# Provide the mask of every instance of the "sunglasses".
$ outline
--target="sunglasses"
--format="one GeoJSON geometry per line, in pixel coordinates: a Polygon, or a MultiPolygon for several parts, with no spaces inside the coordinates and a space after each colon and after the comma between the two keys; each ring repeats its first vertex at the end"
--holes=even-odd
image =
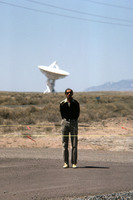
{"type": "Polygon", "coordinates": [[[71,92],[66,92],[66,94],[70,94],[68,93],[72,94],[72,90],[71,92]]]}

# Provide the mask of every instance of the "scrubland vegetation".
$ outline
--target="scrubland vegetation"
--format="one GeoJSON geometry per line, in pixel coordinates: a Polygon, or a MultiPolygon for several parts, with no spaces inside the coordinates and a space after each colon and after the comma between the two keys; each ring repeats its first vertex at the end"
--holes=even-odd
{"type": "MultiPolygon", "coordinates": [[[[65,98],[64,93],[47,94],[37,93],[30,93],[0,92],[0,125],[8,125],[17,124],[21,125],[34,124],[41,124],[45,122],[50,122],[59,123],[61,119],[59,108],[59,103],[65,98]]],[[[74,93],[74,98],[78,100],[80,104],[81,111],[79,121],[80,122],[88,123],[90,121],[98,121],[107,119],[111,118],[122,117],[127,117],[133,120],[133,92],[87,92],[85,93],[74,93]]]]}

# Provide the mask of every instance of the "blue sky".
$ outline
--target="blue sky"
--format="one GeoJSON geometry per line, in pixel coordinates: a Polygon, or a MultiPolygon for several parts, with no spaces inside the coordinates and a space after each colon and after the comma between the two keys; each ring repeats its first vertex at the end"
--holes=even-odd
{"type": "Polygon", "coordinates": [[[56,92],[63,92],[67,87],[71,87],[75,91],[84,91],[87,87],[100,85],[110,81],[112,82],[116,82],[123,79],[133,79],[133,1],[129,0],[44,0],[35,0],[34,2],[29,0],[0,0],[0,26],[1,30],[0,37],[0,91],[11,91],[34,92],[43,92],[46,88],[46,77],[38,70],[38,65],[49,65],[56,60],[60,68],[69,72],[71,74],[67,77],[56,81],[55,88],[56,92]]]}

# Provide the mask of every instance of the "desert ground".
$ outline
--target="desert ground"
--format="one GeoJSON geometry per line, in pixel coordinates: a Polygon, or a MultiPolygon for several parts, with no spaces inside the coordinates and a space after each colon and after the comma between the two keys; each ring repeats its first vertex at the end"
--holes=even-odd
{"type": "MultiPolygon", "coordinates": [[[[81,103],[81,114],[79,119],[78,142],[78,168],[73,171],[72,167],[66,170],[63,169],[61,124],[61,119],[59,111],[59,102],[64,98],[64,94],[45,95],[38,93],[16,93],[2,92],[0,96],[1,107],[0,108],[0,190],[0,200],[28,200],[61,199],[73,199],[92,195],[110,193],[125,191],[131,191],[133,188],[133,166],[132,168],[133,159],[133,93],[118,92],[96,93],[76,93],[76,99],[81,103]],[[98,94],[100,97],[100,101],[95,100],[98,94]]],[[[68,148],[71,148],[70,143],[68,148]]]]}
{"type": "MultiPolygon", "coordinates": [[[[133,125],[132,120],[131,120],[126,117],[127,118],[114,118],[109,120],[105,120],[100,122],[94,122],[90,124],[89,123],[81,124],[79,122],[78,141],[78,148],[81,149],[99,150],[116,151],[133,151],[133,125]]],[[[51,148],[62,148],[62,143],[61,128],[59,124],[56,128],[53,123],[48,123],[50,124],[41,124],[41,126],[31,126],[29,125],[25,126],[24,130],[20,131],[12,131],[10,134],[9,132],[4,134],[1,131],[0,144],[0,148],[35,148],[44,148],[42,147],[51,148]],[[47,126],[48,130],[43,132],[42,128],[47,126]]],[[[70,144],[70,139],[69,142],[70,144]]]]}
{"type": "Polygon", "coordinates": [[[0,144],[0,188],[1,200],[34,200],[55,199],[60,200],[81,199],[85,199],[91,195],[110,194],[111,192],[113,196],[116,192],[132,191],[133,179],[132,180],[133,171],[132,164],[133,158],[132,154],[133,150],[133,125],[132,120],[125,118],[117,118],[98,122],[79,124],[79,141],[78,146],[79,150],[78,161],[78,168],[74,172],[71,167],[67,170],[63,170],[62,147],[61,127],[51,123],[43,124],[36,126],[27,125],[18,131],[14,131],[1,133],[0,144]]]}

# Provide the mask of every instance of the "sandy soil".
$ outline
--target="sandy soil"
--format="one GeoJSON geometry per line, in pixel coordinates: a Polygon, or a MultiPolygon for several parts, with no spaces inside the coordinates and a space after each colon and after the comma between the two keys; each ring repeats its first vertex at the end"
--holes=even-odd
{"type": "MultiPolygon", "coordinates": [[[[81,149],[101,150],[116,151],[133,151],[133,121],[130,119],[119,118],[115,119],[111,119],[106,121],[92,123],[90,124],[79,124],[79,135],[78,140],[79,138],[78,148],[81,149]]],[[[33,126],[27,126],[27,130],[20,132],[22,131],[15,131],[8,133],[3,133],[1,129],[0,132],[0,148],[19,148],[23,147],[34,148],[32,147],[39,148],[45,147],[50,148],[62,148],[62,146],[61,127],[56,128],[52,128],[51,131],[44,131],[44,133],[41,129],[40,132],[33,126]]],[[[51,126],[53,126],[52,123],[51,126]]]]}

